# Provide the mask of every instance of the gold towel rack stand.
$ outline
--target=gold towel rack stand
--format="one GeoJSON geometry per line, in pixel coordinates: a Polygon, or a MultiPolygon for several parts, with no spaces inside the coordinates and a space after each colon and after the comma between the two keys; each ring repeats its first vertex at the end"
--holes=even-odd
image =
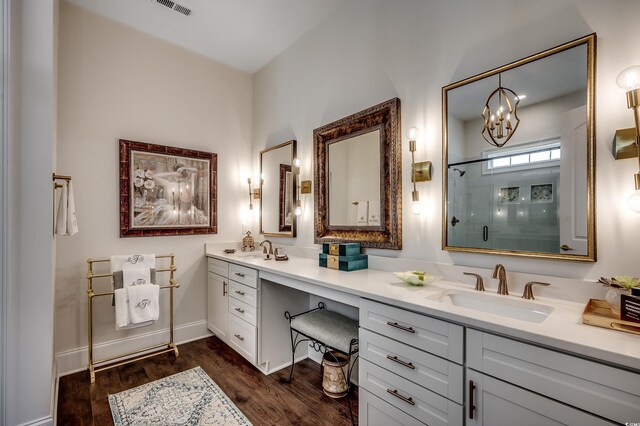
{"type": "MultiPolygon", "coordinates": [[[[174,340],[174,289],[179,288],[180,284],[175,282],[174,277],[175,270],[175,254],[164,255],[156,256],[156,259],[161,259],[170,258],[170,266],[163,268],[156,268],[156,273],[169,272],[169,285],[162,285],[159,289],[169,289],[170,317],[169,342],[145,348],[128,353],[96,361],[93,357],[93,298],[114,295],[114,291],[101,292],[95,293],[93,287],[93,280],[100,278],[111,278],[113,284],[113,273],[93,273],[93,267],[95,263],[111,262],[109,258],[99,259],[87,259],[88,267],[87,276],[88,318],[88,369],[90,373],[91,383],[95,383],[95,373],[101,371],[116,367],[164,353],[174,352],[177,358],[180,354],[174,340]]],[[[61,179],[67,178],[72,179],[67,176],[62,176],[61,179]]]]}

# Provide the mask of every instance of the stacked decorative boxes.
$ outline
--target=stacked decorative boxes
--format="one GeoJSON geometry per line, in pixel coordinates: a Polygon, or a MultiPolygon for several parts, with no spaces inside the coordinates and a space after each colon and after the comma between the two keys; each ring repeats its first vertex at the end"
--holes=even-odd
{"type": "Polygon", "coordinates": [[[323,243],[322,253],[319,253],[319,266],[344,271],[354,271],[368,268],[368,255],[360,253],[360,243],[323,243]]]}

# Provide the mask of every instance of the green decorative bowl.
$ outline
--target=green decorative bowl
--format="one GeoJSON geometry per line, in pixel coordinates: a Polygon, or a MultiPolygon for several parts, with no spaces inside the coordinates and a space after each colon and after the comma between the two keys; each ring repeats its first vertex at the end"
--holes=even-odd
{"type": "Polygon", "coordinates": [[[405,272],[394,272],[393,274],[398,278],[407,284],[413,286],[423,286],[434,282],[441,279],[443,277],[439,276],[433,275],[426,271],[407,271],[405,272]]]}

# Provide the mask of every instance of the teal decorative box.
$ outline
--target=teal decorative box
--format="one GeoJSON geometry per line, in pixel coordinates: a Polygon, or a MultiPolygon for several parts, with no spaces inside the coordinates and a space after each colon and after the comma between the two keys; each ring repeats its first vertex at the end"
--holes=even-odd
{"type": "Polygon", "coordinates": [[[323,243],[322,253],[327,255],[348,256],[360,255],[360,243],[323,243]]]}
{"type": "Polygon", "coordinates": [[[319,266],[344,271],[354,271],[368,268],[368,255],[364,254],[360,254],[351,256],[340,256],[330,255],[323,253],[319,253],[319,266]]]}

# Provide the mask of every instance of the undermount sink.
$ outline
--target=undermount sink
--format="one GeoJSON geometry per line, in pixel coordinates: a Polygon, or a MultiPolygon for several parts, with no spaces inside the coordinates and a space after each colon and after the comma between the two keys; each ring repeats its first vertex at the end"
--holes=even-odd
{"type": "Polygon", "coordinates": [[[479,292],[471,292],[452,290],[446,290],[435,295],[429,296],[428,298],[439,302],[501,316],[534,323],[541,323],[553,312],[554,308],[550,306],[506,296],[501,296],[479,292]]]}

